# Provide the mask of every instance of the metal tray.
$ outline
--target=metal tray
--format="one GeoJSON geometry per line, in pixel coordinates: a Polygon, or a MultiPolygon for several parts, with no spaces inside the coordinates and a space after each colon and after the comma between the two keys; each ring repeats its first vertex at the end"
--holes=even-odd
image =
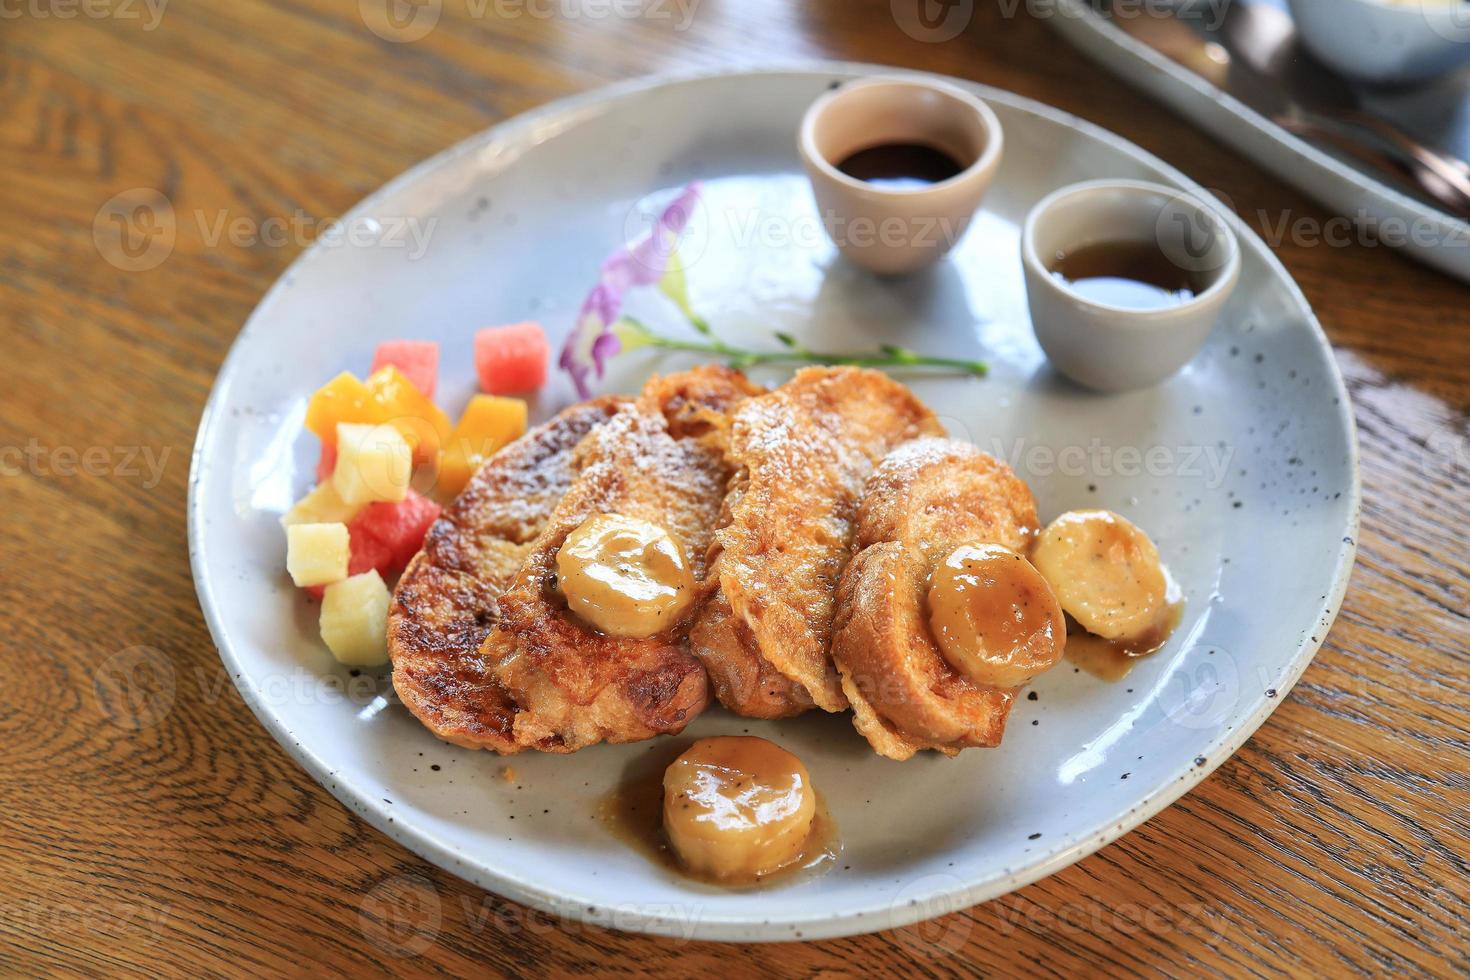
{"type": "MultiPolygon", "coordinates": [[[[1322,229],[1323,241],[1365,241],[1399,248],[1419,261],[1470,283],[1470,224],[1396,188],[1350,159],[1292,134],[1234,96],[1131,35],[1094,9],[1088,0],[1051,0],[1053,13],[1047,21],[1073,45],[1136,88],[1145,91],[1209,133],[1352,222],[1338,229],[1322,229]]],[[[1365,97],[1365,108],[1393,120],[1422,141],[1462,155],[1470,138],[1470,76],[1461,74],[1424,89],[1372,92],[1365,97]]]]}

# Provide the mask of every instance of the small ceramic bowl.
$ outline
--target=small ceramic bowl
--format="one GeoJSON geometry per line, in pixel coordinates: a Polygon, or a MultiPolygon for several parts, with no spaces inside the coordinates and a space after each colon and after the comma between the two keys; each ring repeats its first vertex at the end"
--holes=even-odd
{"type": "Polygon", "coordinates": [[[1380,83],[1412,83],[1426,80],[1470,62],[1470,5],[1461,0],[1289,0],[1289,7],[1304,45],[1321,60],[1347,76],[1380,83]]]}
{"type": "Polygon", "coordinates": [[[819,98],[806,113],[799,131],[799,148],[827,232],[845,258],[882,276],[910,273],[941,260],[964,234],[1001,161],[1003,140],[1000,122],[986,103],[958,87],[928,78],[876,77],[849,82],[819,98]],[[839,166],[858,151],[891,144],[918,144],[940,150],[962,168],[958,174],[925,186],[897,188],[871,183],[843,172],[839,166]]]}
{"type": "Polygon", "coordinates": [[[1240,251],[1235,236],[1219,213],[1199,200],[1170,187],[1133,180],[1109,179],[1072,184],[1047,195],[1028,214],[1022,233],[1022,260],[1033,330],[1054,368],[1082,385],[1103,392],[1117,392],[1152,386],[1174,374],[1200,350],[1240,274],[1240,251]],[[1051,269],[1061,256],[1091,244],[1150,242],[1199,284],[1194,296],[1169,306],[1143,309],[1114,306],[1082,295],[1051,269]]]}

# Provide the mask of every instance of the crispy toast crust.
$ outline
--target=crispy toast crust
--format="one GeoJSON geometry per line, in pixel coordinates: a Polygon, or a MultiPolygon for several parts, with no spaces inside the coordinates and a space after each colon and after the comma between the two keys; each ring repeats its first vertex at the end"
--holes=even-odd
{"type": "Polygon", "coordinates": [[[515,703],[490,673],[478,650],[498,616],[498,602],[574,477],[573,450],[589,432],[612,416],[624,399],[601,398],[569,408],[500,451],[486,463],[428,532],[423,546],[398,581],[389,618],[388,641],[395,689],[407,708],[441,739],[470,749],[487,748],[503,753],[519,751],[512,732],[515,703]]]}
{"type": "Polygon", "coordinates": [[[905,387],[877,371],[849,368],[805,368],[777,390],[744,403],[734,417],[730,454],[738,468],[710,558],[720,592],[699,615],[691,633],[695,653],[706,666],[722,703],[738,714],[762,717],[791,716],[814,704],[831,712],[848,707],[828,650],[838,582],[849,556],[854,523],[864,483],[876,464],[895,446],[919,436],[943,434],[936,417],[905,387]]]}
{"type": "Polygon", "coordinates": [[[928,747],[952,755],[963,748],[999,745],[1017,688],[988,688],[968,681],[950,667],[934,643],[927,620],[927,591],[932,568],[955,548],[965,544],[996,543],[1026,555],[1039,527],[1034,499],[1023,481],[1005,464],[967,444],[945,439],[922,439],[897,448],[868,479],[854,537],[855,556],[844,573],[838,592],[838,616],[834,626],[832,655],[841,674],[843,689],[854,708],[854,725],[881,755],[903,760],[928,747]]]}
{"type": "Polygon", "coordinates": [[[568,611],[556,588],[555,558],[566,537],[587,518],[614,512],[659,524],[678,540],[690,563],[699,590],[690,613],[702,604],[712,587],[706,559],[733,470],[728,454],[731,415],[742,401],[763,391],[738,373],[717,367],[707,367],[650,381],[639,398],[596,428],[576,450],[576,476],[500,601],[500,619],[480,649],[519,707],[512,726],[517,745],[553,752],[571,752],[599,741],[628,742],[682,730],[709,702],[706,671],[688,651],[688,614],[660,634],[642,639],[603,635],[568,611]]]}

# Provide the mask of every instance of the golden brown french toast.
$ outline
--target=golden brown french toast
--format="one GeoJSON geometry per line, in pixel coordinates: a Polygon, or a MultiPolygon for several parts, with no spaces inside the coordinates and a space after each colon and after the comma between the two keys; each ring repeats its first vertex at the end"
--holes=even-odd
{"type": "MultiPolygon", "coordinates": [[[[831,652],[854,712],[854,725],[881,755],[904,760],[928,747],[952,755],[965,748],[998,745],[1017,688],[978,684],[954,669],[936,644],[929,620],[927,593],[935,566],[961,545],[999,545],[1024,557],[1039,529],[1035,501],[1025,483],[1002,462],[968,444],[946,439],[920,439],[894,449],[867,481],[853,539],[854,556],[841,578],[831,652]]],[[[1049,592],[1045,597],[1059,644],[1064,634],[1060,612],[1049,592]]]]}
{"type": "Polygon", "coordinates": [[[593,428],[609,419],[626,400],[608,397],[572,406],[503,449],[485,464],[429,531],[422,548],[399,579],[389,617],[388,640],[395,690],[408,709],[439,737],[466,748],[489,748],[505,754],[518,751],[511,728],[516,705],[491,673],[479,649],[498,616],[497,600],[512,580],[574,477],[573,450],[593,428]]]}
{"type": "Polygon", "coordinates": [[[692,650],[705,666],[720,702],[739,715],[772,718],[797,714],[815,705],[831,712],[848,706],[828,650],[838,582],[849,556],[862,487],[876,465],[894,447],[915,438],[944,432],[934,415],[906,387],[871,369],[822,367],[803,369],[778,389],[746,402],[735,412],[729,455],[737,470],[709,559],[718,590],[697,616],[691,632],[692,650]]]}
{"type": "Polygon", "coordinates": [[[731,418],[741,403],[764,391],[737,372],[712,366],[650,380],[639,397],[592,431],[575,451],[576,476],[499,603],[500,616],[481,650],[518,706],[512,727],[517,746],[569,753],[598,741],[627,742],[679,731],[708,704],[708,685],[703,667],[688,651],[688,623],[710,588],[707,557],[734,467],[729,457],[731,418]],[[571,533],[591,517],[614,514],[659,526],[678,542],[691,567],[698,597],[685,614],[656,635],[635,637],[603,633],[570,611],[558,588],[557,555],[571,533]]]}

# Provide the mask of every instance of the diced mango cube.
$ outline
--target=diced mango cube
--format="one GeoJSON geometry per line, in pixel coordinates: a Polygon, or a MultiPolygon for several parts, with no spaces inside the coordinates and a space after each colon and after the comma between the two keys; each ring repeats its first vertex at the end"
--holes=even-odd
{"type": "Polygon", "coordinates": [[[323,641],[338,661],[347,665],[373,667],[389,662],[386,635],[391,596],[382,578],[375,569],[326,586],[320,617],[320,630],[323,641]]]}
{"type": "Polygon", "coordinates": [[[521,399],[484,395],[472,397],[450,439],[442,459],[437,486],[441,492],[451,497],[459,494],[480,466],[502,448],[525,434],[528,416],[526,403],[521,399]]]}
{"type": "Polygon", "coordinates": [[[333,482],[328,481],[320,484],[293,506],[281,519],[282,526],[317,523],[350,523],[364,505],[346,503],[338,493],[333,482]]]}
{"type": "Polygon", "coordinates": [[[373,397],[367,386],[351,373],[344,371],[314,393],[308,403],[305,425],[325,443],[335,442],[338,425],[343,422],[367,423],[380,421],[373,397]]]}
{"type": "Polygon", "coordinates": [[[308,404],[305,425],[322,440],[324,446],[334,444],[340,424],[374,425],[387,423],[398,429],[414,449],[416,462],[429,462],[436,459],[452,428],[449,417],[407,377],[391,363],[377,370],[364,383],[348,371],[340,374],[314,393],[308,404]]]}
{"type": "Polygon", "coordinates": [[[407,495],[412,476],[413,450],[398,429],[390,425],[367,425],[340,423],[337,432],[338,458],[331,482],[344,503],[360,505],[376,501],[402,501],[407,495]]]}
{"type": "Polygon", "coordinates": [[[330,584],[348,578],[350,542],[347,525],[340,523],[303,523],[287,526],[287,569],[294,583],[301,587],[330,584]]]}
{"type": "Polygon", "coordinates": [[[429,462],[436,459],[441,448],[450,436],[452,425],[447,415],[394,365],[386,365],[370,376],[366,384],[377,413],[374,418],[362,420],[389,424],[398,429],[415,449],[415,462],[429,462]]]}

